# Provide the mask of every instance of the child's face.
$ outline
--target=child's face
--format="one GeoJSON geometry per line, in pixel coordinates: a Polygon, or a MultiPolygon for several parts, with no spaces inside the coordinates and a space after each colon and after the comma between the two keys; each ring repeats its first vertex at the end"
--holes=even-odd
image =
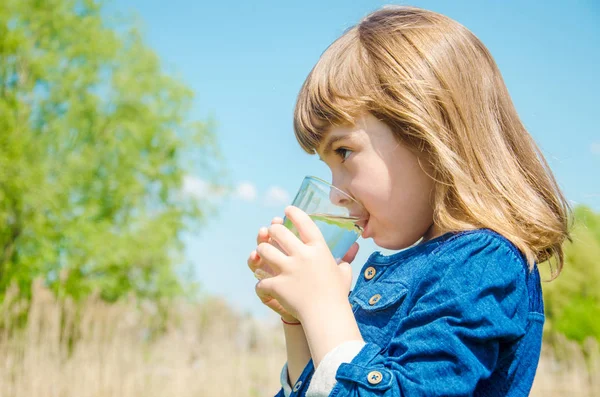
{"type": "MultiPolygon", "coordinates": [[[[390,128],[369,113],[357,120],[357,125],[349,127],[335,127],[329,131],[318,151],[320,157],[328,166],[332,173],[332,184],[347,192],[363,205],[368,213],[368,220],[363,234],[364,238],[372,238],[378,246],[388,249],[400,249],[410,246],[424,235],[426,240],[439,234],[432,228],[433,218],[432,202],[434,182],[421,168],[416,155],[410,151],[395,139],[390,128]]],[[[426,167],[426,160],[420,162],[426,167]]]]}

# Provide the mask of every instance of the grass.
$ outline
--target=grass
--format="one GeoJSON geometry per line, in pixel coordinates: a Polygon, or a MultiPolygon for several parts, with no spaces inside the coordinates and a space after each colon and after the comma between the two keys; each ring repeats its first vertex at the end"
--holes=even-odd
{"type": "MultiPolygon", "coordinates": [[[[233,312],[221,299],[208,299],[201,303],[180,302],[171,306],[163,333],[153,338],[152,331],[157,307],[148,303],[138,304],[132,301],[109,305],[93,297],[81,305],[79,310],[69,300],[58,300],[40,285],[35,285],[32,304],[28,308],[9,294],[0,308],[0,392],[3,397],[85,397],[176,396],[180,397],[259,396],[273,396],[279,388],[278,377],[286,356],[280,324],[268,325],[233,312]],[[24,310],[28,310],[29,320],[25,328],[18,330],[14,322],[24,310]]],[[[600,396],[600,354],[596,340],[587,340],[583,348],[565,339],[555,338],[552,350],[549,344],[545,345],[531,396],[600,396]]]]}
{"type": "Polygon", "coordinates": [[[220,299],[209,299],[201,304],[179,303],[171,307],[164,334],[151,339],[149,334],[156,309],[152,304],[141,305],[138,310],[134,301],[110,305],[93,297],[85,303],[80,313],[70,301],[58,302],[51,293],[38,285],[34,289],[33,302],[29,310],[29,321],[23,332],[14,332],[11,320],[18,316],[20,306],[8,298],[1,310],[3,326],[0,330],[0,394],[4,397],[68,397],[191,396],[273,396],[278,389],[278,374],[285,360],[283,339],[279,328],[269,327],[235,314],[220,299]],[[70,332],[63,332],[64,324],[74,324],[70,332]],[[74,337],[77,343],[70,344],[74,337]]]}

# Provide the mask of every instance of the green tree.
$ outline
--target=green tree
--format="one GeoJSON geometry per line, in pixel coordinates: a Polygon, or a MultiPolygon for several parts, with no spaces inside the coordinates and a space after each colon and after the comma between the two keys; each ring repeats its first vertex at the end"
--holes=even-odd
{"type": "Polygon", "coordinates": [[[589,208],[585,206],[577,206],[573,212],[574,220],[572,234],[573,242],[565,244],[565,266],[557,279],[551,282],[543,284],[545,307],[547,319],[546,330],[550,333],[560,333],[571,339],[581,343],[588,337],[594,337],[600,341],[600,214],[596,214],[589,208]]]}
{"type": "Polygon", "coordinates": [[[220,165],[210,123],[191,120],[190,111],[193,95],[186,86],[163,71],[156,55],[146,47],[134,25],[108,21],[101,4],[93,0],[1,0],[0,5],[0,298],[12,282],[28,297],[33,279],[40,277],[58,294],[81,298],[97,289],[105,300],[113,301],[128,293],[153,299],[178,295],[185,291],[186,285],[178,275],[178,267],[183,261],[181,235],[186,229],[199,226],[209,210],[208,203],[183,193],[183,181],[188,169],[205,170],[203,177],[210,181],[220,165]]]}

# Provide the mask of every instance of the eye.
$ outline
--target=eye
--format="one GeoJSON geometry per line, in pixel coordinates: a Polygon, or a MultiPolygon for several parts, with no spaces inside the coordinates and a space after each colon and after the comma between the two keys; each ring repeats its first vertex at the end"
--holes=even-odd
{"type": "Polygon", "coordinates": [[[348,149],[341,147],[336,149],[335,148],[335,152],[341,159],[343,163],[348,157],[351,152],[352,154],[352,151],[348,149]]]}

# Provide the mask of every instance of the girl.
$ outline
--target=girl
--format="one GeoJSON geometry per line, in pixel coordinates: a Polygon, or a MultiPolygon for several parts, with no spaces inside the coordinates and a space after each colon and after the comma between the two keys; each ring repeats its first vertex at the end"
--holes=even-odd
{"type": "Polygon", "coordinates": [[[570,210],[544,158],[519,119],[494,60],[481,42],[467,28],[444,16],[417,8],[391,7],[374,12],[344,34],[326,50],[306,80],[298,97],[294,118],[295,137],[306,152],[318,154],[332,172],[333,184],[352,195],[368,212],[363,238],[372,238],[379,247],[403,251],[387,257],[376,251],[369,257],[352,292],[350,263],[359,248],[355,245],[337,266],[318,229],[306,213],[292,206],[284,212],[300,232],[298,239],[275,218],[269,229],[260,229],[257,248],[247,260],[252,272],[265,265],[275,270],[276,276],[258,281],[255,291],[264,303],[282,316],[288,359],[281,375],[282,389],[277,396],[467,396],[526,396],[530,390],[540,354],[544,313],[537,264],[555,257],[559,272],[563,262],[562,242],[567,239],[570,210]],[[283,251],[267,243],[273,239],[283,251]]]}

